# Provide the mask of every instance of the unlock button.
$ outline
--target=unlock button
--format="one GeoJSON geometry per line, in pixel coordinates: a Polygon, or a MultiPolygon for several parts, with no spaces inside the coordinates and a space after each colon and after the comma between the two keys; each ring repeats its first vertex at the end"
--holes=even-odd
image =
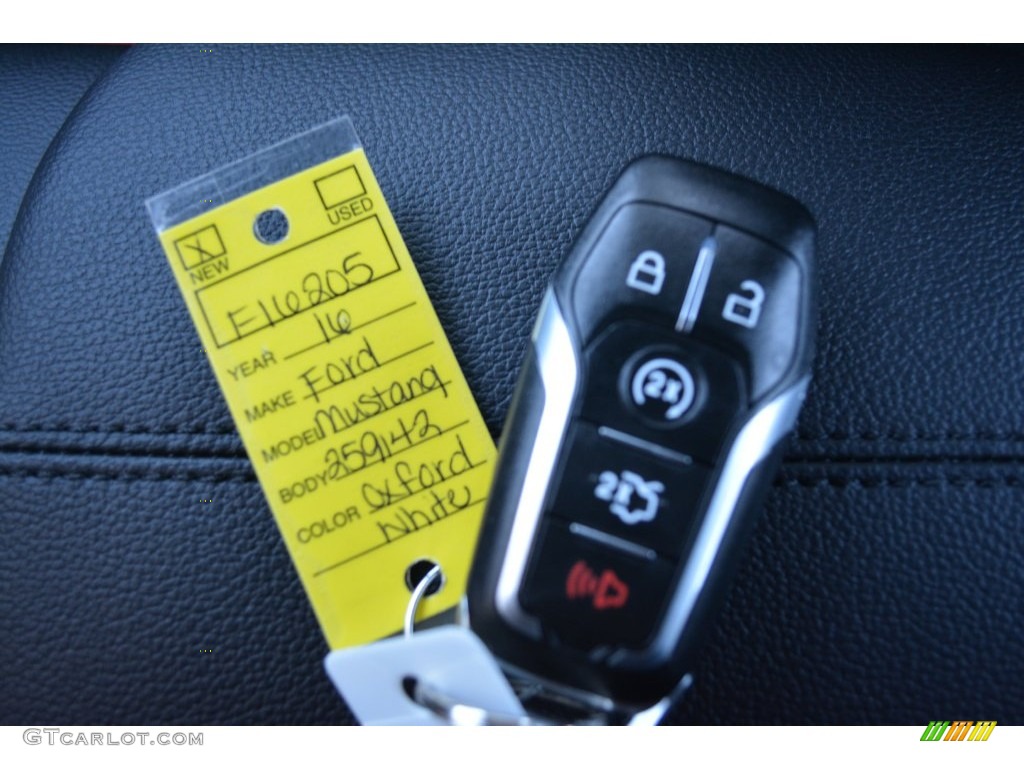
{"type": "Polygon", "coordinates": [[[715,229],[716,252],[707,287],[694,329],[696,335],[704,336],[732,347],[747,369],[752,399],[758,398],[779,382],[792,365],[797,342],[802,297],[800,269],[794,259],[765,242],[725,226],[715,229]]]}
{"type": "Polygon", "coordinates": [[[722,315],[723,319],[746,328],[752,329],[757,327],[765,297],[765,291],[761,284],[753,280],[745,280],[740,283],[740,292],[730,293],[726,300],[722,315]]]}

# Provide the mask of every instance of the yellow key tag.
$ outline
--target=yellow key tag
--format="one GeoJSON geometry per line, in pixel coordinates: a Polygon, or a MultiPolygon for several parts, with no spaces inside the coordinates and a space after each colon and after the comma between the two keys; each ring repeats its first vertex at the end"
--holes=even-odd
{"type": "Polygon", "coordinates": [[[493,468],[495,447],[349,120],[342,118],[146,201],[158,235],[283,538],[332,650],[376,640],[398,630],[410,595],[406,572],[419,560],[442,565],[443,589],[422,601],[424,619],[454,606],[462,597],[493,468]]]}

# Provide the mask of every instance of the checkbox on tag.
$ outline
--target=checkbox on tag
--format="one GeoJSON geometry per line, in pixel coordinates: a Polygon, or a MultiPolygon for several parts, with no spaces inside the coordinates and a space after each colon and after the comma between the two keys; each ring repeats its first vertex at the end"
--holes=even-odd
{"type": "Polygon", "coordinates": [[[208,226],[174,241],[176,251],[185,269],[192,270],[207,262],[225,255],[226,249],[215,224],[208,226]]]}
{"type": "Polygon", "coordinates": [[[322,204],[324,208],[329,210],[366,194],[366,190],[358,171],[353,165],[318,179],[314,183],[322,204]]]}

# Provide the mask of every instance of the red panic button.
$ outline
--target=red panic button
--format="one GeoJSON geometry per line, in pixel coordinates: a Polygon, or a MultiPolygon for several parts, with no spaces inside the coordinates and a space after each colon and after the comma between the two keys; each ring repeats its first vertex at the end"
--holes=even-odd
{"type": "Polygon", "coordinates": [[[612,569],[605,569],[598,577],[584,560],[578,560],[573,566],[566,581],[566,597],[570,599],[583,599],[592,598],[592,604],[595,609],[621,608],[626,605],[629,595],[629,588],[612,569]]]}
{"type": "Polygon", "coordinates": [[[525,612],[535,617],[557,642],[583,650],[604,647],[642,648],[654,629],[673,584],[674,563],[652,553],[648,557],[615,547],[574,532],[561,520],[553,518],[542,522],[519,596],[520,603],[525,612]]]}

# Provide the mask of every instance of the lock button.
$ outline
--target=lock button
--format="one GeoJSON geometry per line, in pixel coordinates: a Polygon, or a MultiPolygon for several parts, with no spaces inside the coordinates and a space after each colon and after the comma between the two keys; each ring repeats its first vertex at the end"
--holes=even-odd
{"type": "Polygon", "coordinates": [[[799,265],[791,256],[761,240],[726,226],[718,226],[714,234],[716,254],[692,334],[732,349],[746,371],[752,400],[756,400],[769,391],[786,373],[792,364],[798,340],[802,283],[799,265]]]}
{"type": "Polygon", "coordinates": [[[647,250],[640,253],[631,263],[626,280],[626,287],[637,290],[655,296],[659,295],[663,287],[665,276],[665,262],[664,257],[661,253],[651,250],[647,250]]]}
{"type": "Polygon", "coordinates": [[[710,221],[669,207],[644,203],[631,203],[619,208],[595,243],[586,262],[586,269],[579,272],[572,290],[572,302],[583,338],[590,340],[604,327],[617,319],[635,318],[648,320],[670,329],[676,321],[702,244],[713,228],[710,221]]]}

